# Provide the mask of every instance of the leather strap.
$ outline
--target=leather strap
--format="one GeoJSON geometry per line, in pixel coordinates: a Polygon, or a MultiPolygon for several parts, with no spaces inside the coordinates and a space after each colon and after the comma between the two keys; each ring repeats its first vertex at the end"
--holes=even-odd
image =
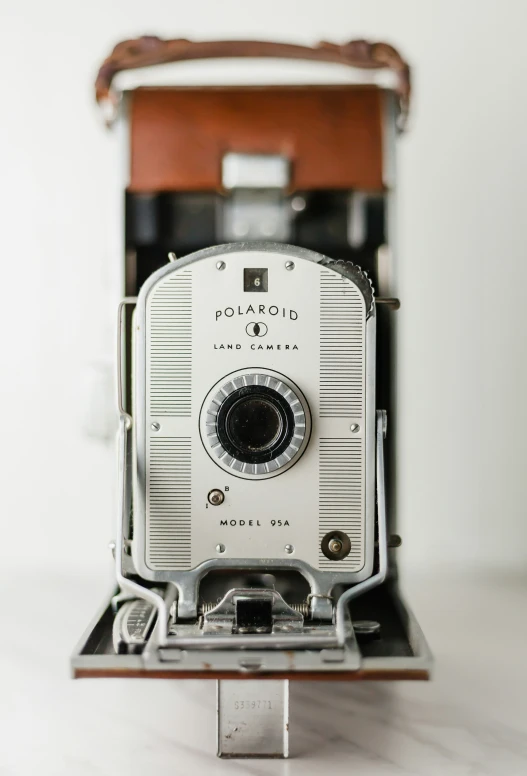
{"type": "Polygon", "coordinates": [[[191,41],[184,39],[164,39],[154,36],[143,36],[137,39],[127,40],[117,44],[100,68],[95,83],[96,98],[99,103],[110,102],[115,105],[117,99],[111,88],[113,78],[120,71],[179,61],[215,58],[282,58],[307,60],[342,64],[361,69],[390,70],[397,75],[396,92],[399,98],[401,114],[399,120],[401,128],[406,124],[410,100],[410,67],[394,47],[385,43],[356,40],[340,45],[323,41],[312,47],[265,41],[191,41]]]}

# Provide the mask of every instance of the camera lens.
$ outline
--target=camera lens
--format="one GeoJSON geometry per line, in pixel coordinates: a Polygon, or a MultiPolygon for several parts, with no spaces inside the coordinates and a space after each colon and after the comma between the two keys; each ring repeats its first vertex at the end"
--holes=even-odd
{"type": "Polygon", "coordinates": [[[274,476],[298,461],[307,445],[311,425],[309,410],[305,399],[295,386],[268,373],[246,371],[216,384],[203,403],[200,415],[200,433],[207,451],[220,467],[243,478],[274,476]]]}
{"type": "Polygon", "coordinates": [[[243,453],[256,453],[265,451],[272,447],[279,439],[283,429],[284,423],[279,407],[274,404],[265,397],[260,395],[253,395],[238,400],[230,409],[227,415],[225,425],[227,434],[233,446],[243,453]]]}
{"type": "Polygon", "coordinates": [[[266,386],[252,385],[238,388],[226,397],[219,408],[216,419],[216,434],[223,449],[238,462],[255,464],[270,462],[279,456],[288,448],[294,434],[295,418],[289,402],[278,392],[266,386]]]}

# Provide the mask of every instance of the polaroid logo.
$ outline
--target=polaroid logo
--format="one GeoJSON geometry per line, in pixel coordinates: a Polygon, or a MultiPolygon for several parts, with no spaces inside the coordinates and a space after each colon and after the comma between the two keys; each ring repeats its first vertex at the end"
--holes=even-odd
{"type": "Polygon", "coordinates": [[[231,318],[235,316],[254,315],[267,315],[275,317],[285,318],[295,322],[298,318],[298,313],[294,310],[286,308],[280,308],[274,305],[269,306],[263,305],[249,305],[246,307],[227,307],[222,310],[217,310],[215,316],[216,321],[223,317],[226,318],[231,318]]]}

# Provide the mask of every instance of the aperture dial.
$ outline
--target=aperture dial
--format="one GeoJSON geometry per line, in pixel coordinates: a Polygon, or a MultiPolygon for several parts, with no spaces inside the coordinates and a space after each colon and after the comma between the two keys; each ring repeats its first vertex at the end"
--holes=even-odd
{"type": "Polygon", "coordinates": [[[310,429],[310,418],[307,403],[300,391],[284,378],[263,372],[247,372],[222,381],[210,392],[203,405],[201,423],[202,438],[207,451],[220,466],[240,476],[263,478],[275,475],[298,459],[308,441],[310,429]]]}

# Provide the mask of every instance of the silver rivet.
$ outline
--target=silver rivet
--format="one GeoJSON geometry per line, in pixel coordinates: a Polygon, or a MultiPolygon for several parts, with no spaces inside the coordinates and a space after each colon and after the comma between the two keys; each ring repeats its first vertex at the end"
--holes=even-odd
{"type": "Polygon", "coordinates": [[[175,253],[173,252],[169,252],[168,254],[168,258],[170,262],[173,262],[177,260],[177,257],[175,253]]]}
{"type": "Polygon", "coordinates": [[[159,422],[152,422],[151,427],[152,430],[155,431],[159,431],[161,427],[159,422]]]}
{"type": "Polygon", "coordinates": [[[350,431],[353,433],[358,433],[360,430],[360,426],[357,424],[355,423],[350,426],[350,431]]]}
{"type": "Polygon", "coordinates": [[[219,553],[224,553],[226,548],[225,549],[225,545],[221,544],[217,544],[215,550],[219,553]]]}
{"type": "Polygon", "coordinates": [[[295,212],[299,212],[303,211],[306,207],[306,201],[304,197],[298,196],[294,196],[291,201],[291,207],[295,212]]]}
{"type": "Polygon", "coordinates": [[[216,268],[221,271],[225,269],[226,265],[227,264],[223,261],[218,261],[216,264],[216,268]]]}
{"type": "Polygon", "coordinates": [[[214,489],[209,492],[208,496],[208,500],[211,505],[217,506],[222,504],[225,498],[223,491],[218,489],[214,489]]]}
{"type": "Polygon", "coordinates": [[[286,544],[288,545],[285,545],[284,549],[286,553],[291,554],[294,552],[294,546],[290,544],[286,544]]]}
{"type": "Polygon", "coordinates": [[[285,268],[290,271],[294,269],[295,267],[295,263],[292,261],[287,261],[285,264],[285,268]]]}

